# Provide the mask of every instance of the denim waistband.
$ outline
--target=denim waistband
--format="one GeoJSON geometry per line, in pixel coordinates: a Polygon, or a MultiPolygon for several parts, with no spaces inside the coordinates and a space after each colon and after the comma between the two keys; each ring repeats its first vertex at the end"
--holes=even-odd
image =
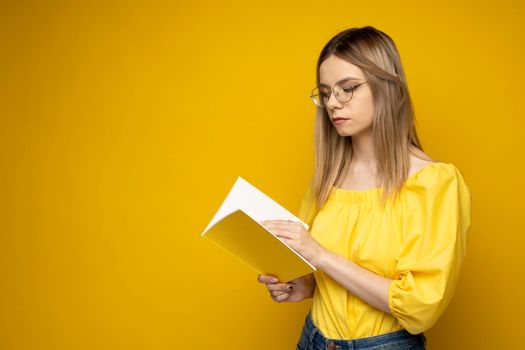
{"type": "Polygon", "coordinates": [[[312,349],[343,350],[366,350],[371,350],[377,348],[384,349],[384,346],[388,344],[403,345],[415,345],[414,349],[425,349],[426,339],[425,335],[421,333],[413,335],[404,329],[397,331],[379,335],[349,340],[328,338],[317,328],[313,322],[310,311],[306,317],[303,331],[307,337],[309,344],[312,344],[312,349]]]}

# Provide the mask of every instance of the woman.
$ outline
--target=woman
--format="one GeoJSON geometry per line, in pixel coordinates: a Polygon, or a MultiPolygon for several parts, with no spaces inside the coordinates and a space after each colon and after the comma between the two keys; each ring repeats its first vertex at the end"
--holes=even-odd
{"type": "Polygon", "coordinates": [[[269,275],[258,276],[258,281],[265,284],[275,302],[294,302],[313,297],[312,308],[308,314],[297,345],[298,350],[344,349],[425,349],[426,339],[424,332],[434,324],[450,302],[464,257],[471,216],[471,195],[461,173],[452,163],[434,160],[424,153],[415,129],[414,113],[398,51],[392,39],[372,26],[345,30],[331,39],[322,50],[317,65],[317,86],[311,94],[317,109],[315,128],[315,168],[312,180],[302,200],[299,217],[310,226],[310,233],[299,223],[274,220],[261,222],[317,268],[316,272],[285,283],[269,275]]]}

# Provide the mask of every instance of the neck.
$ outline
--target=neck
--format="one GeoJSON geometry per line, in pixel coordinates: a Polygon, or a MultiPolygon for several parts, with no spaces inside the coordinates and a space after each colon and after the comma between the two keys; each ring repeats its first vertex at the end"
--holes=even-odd
{"type": "Polygon", "coordinates": [[[371,131],[361,135],[356,135],[352,136],[352,158],[350,164],[350,168],[352,172],[361,173],[365,172],[375,174],[377,171],[377,163],[375,158],[373,145],[371,131]]]}

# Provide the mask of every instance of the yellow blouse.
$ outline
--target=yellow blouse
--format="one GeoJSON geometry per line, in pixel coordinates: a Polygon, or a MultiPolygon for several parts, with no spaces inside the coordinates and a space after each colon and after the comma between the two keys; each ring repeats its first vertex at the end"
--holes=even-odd
{"type": "Polygon", "coordinates": [[[471,195],[461,173],[452,163],[435,162],[420,169],[406,180],[397,203],[388,202],[383,210],[380,205],[380,187],[359,191],[333,187],[327,202],[316,215],[310,188],[308,188],[301,202],[299,217],[310,226],[310,233],[324,248],[341,255],[374,273],[393,279],[388,292],[388,302],[392,315],[375,308],[353,295],[320,269],[314,273],[316,284],[311,312],[314,323],[326,337],[338,339],[352,339],[378,335],[404,329],[413,334],[427,330],[436,322],[450,301],[456,286],[465,252],[471,217],[471,195]]]}

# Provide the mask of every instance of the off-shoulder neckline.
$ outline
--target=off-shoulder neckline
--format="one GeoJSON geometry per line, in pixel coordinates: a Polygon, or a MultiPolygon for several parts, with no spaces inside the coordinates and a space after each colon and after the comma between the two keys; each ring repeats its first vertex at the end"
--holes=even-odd
{"type": "MultiPolygon", "coordinates": [[[[416,171],[406,179],[405,184],[409,183],[415,179],[422,173],[426,170],[430,168],[430,169],[437,165],[446,165],[451,164],[443,161],[442,161],[436,161],[421,168],[416,171]]],[[[351,193],[358,194],[362,194],[370,192],[375,192],[379,191],[383,189],[383,187],[369,188],[370,189],[358,190],[346,189],[333,186],[332,189],[337,192],[351,193]]]]}

